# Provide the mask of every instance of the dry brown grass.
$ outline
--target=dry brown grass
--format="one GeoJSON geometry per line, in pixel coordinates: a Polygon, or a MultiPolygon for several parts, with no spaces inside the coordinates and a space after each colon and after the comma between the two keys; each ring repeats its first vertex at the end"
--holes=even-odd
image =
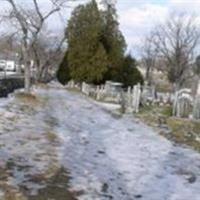
{"type": "Polygon", "coordinates": [[[146,107],[141,109],[139,114],[135,115],[142,120],[142,121],[151,126],[155,128],[156,128],[156,130],[160,132],[160,134],[169,139],[177,143],[186,145],[200,152],[200,121],[198,121],[187,119],[183,119],[170,116],[172,115],[172,111],[171,107],[161,107],[149,106],[151,107],[146,107]]]}
{"type": "Polygon", "coordinates": [[[37,105],[41,103],[39,99],[33,94],[30,93],[30,94],[22,92],[17,93],[15,95],[16,99],[25,104],[32,105],[37,105]]]}
{"type": "Polygon", "coordinates": [[[48,84],[42,83],[39,83],[35,84],[36,89],[37,88],[48,89],[50,88],[48,84]]]}
{"type": "Polygon", "coordinates": [[[200,139],[199,141],[200,135],[200,122],[187,119],[180,119],[172,117],[167,120],[167,124],[170,129],[171,129],[172,134],[171,136],[172,138],[175,142],[185,144],[189,146],[198,151],[200,151],[200,139]]]}
{"type": "Polygon", "coordinates": [[[47,132],[46,135],[47,140],[52,143],[56,143],[59,142],[59,139],[56,133],[51,132],[47,132]]]}

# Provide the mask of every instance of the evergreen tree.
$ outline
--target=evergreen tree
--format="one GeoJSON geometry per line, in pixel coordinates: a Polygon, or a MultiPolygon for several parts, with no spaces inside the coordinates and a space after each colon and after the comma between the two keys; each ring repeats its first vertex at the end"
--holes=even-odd
{"type": "Polygon", "coordinates": [[[61,63],[57,72],[57,78],[60,83],[64,85],[71,79],[70,74],[68,63],[68,53],[67,51],[61,63]]]}
{"type": "Polygon", "coordinates": [[[103,21],[100,14],[96,1],[92,0],[91,2],[85,5],[78,6],[73,12],[68,24],[67,32],[68,46],[68,61],[70,72],[70,76],[76,81],[85,81],[89,83],[97,83],[101,82],[104,77],[104,75],[107,70],[107,57],[105,49],[100,40],[102,32],[103,21]]]}
{"type": "Polygon", "coordinates": [[[119,77],[117,77],[118,81],[122,82],[125,88],[126,87],[136,85],[138,83],[144,84],[143,83],[143,77],[139,70],[137,69],[137,65],[136,60],[130,55],[126,55],[123,61],[122,67],[120,69],[119,77]]]}
{"type": "Polygon", "coordinates": [[[196,75],[200,76],[200,56],[199,54],[196,58],[196,59],[194,67],[194,71],[196,75]]]}
{"type": "Polygon", "coordinates": [[[98,84],[108,80],[119,81],[123,83],[125,87],[131,85],[131,86],[139,82],[143,83],[143,78],[142,76],[136,67],[136,61],[129,55],[125,57],[126,44],[123,36],[119,29],[119,25],[117,20],[117,16],[114,4],[109,4],[107,0],[105,2],[107,6],[105,11],[99,11],[95,0],[92,0],[89,4],[77,6],[73,12],[68,24],[67,30],[68,50],[58,72],[58,79],[62,83],[66,83],[71,78],[78,82],[84,81],[90,83],[98,84]]]}
{"type": "Polygon", "coordinates": [[[105,79],[109,79],[115,81],[117,80],[118,74],[122,65],[123,60],[126,49],[126,43],[124,38],[120,30],[119,29],[119,24],[117,20],[117,15],[116,10],[113,4],[109,4],[109,1],[105,1],[104,4],[106,7],[106,9],[102,14],[104,21],[103,33],[101,39],[105,49],[108,56],[108,70],[105,79]]]}

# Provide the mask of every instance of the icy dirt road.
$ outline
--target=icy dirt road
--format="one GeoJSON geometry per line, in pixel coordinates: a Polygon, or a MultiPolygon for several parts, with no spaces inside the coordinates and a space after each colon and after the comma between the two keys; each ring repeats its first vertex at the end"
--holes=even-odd
{"type": "Polygon", "coordinates": [[[200,155],[192,150],[174,145],[156,133],[150,128],[139,122],[132,116],[120,116],[112,113],[113,107],[98,104],[91,100],[80,94],[68,91],[64,89],[51,86],[37,89],[36,92],[36,99],[18,99],[0,100],[0,199],[10,200],[69,200],[73,199],[98,200],[107,200],[111,199],[118,200],[200,200],[200,155]]]}

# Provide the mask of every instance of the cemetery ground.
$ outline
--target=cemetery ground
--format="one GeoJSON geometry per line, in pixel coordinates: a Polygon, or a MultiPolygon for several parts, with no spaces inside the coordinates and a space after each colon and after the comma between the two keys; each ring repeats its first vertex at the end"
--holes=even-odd
{"type": "MultiPolygon", "coordinates": [[[[59,85],[51,84],[47,86],[41,85],[34,88],[34,95],[26,95],[22,93],[17,93],[8,99],[0,99],[0,200],[70,200],[74,199],[97,200],[134,200],[138,199],[147,200],[199,200],[200,192],[200,154],[196,151],[173,142],[158,134],[158,131],[151,128],[133,116],[127,114],[121,115],[117,106],[97,102],[79,93],[67,90],[59,85]]],[[[165,115],[170,110],[164,110],[165,115]]]]}
{"type": "Polygon", "coordinates": [[[141,111],[135,116],[137,117],[145,123],[154,128],[160,134],[173,142],[177,143],[180,145],[185,145],[196,150],[196,151],[200,152],[200,124],[199,120],[190,119],[186,118],[181,118],[173,117],[172,114],[172,106],[167,105],[159,106],[154,105],[148,105],[150,106],[145,106],[139,110],[141,111]]]}

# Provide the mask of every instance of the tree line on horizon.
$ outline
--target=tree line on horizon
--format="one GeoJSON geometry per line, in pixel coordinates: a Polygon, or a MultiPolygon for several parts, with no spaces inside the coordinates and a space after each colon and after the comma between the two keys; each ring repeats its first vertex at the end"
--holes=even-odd
{"type": "Polygon", "coordinates": [[[103,83],[107,80],[109,80],[123,83],[125,87],[137,84],[138,82],[143,83],[143,78],[136,66],[137,62],[130,54],[126,54],[127,46],[123,35],[119,28],[119,24],[117,20],[117,13],[115,7],[107,3],[106,10],[100,10],[95,0],[93,0],[86,4],[77,6],[73,11],[71,17],[68,22],[66,30],[66,37],[68,46],[64,57],[57,72],[57,79],[63,84],[65,84],[72,79],[77,82],[84,82],[95,84],[99,84],[103,83]]]}

